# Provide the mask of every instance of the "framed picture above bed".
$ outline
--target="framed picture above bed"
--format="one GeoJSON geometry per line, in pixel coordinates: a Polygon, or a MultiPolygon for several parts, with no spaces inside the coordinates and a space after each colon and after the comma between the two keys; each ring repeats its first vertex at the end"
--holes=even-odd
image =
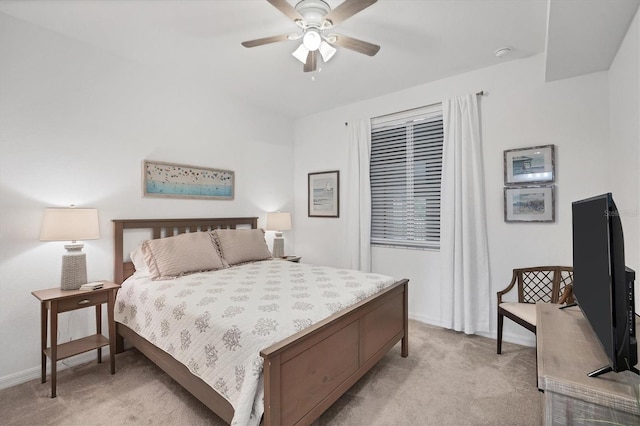
{"type": "Polygon", "coordinates": [[[150,161],[145,160],[143,164],[143,186],[144,196],[153,197],[182,198],[228,200],[234,200],[234,179],[235,175],[233,171],[171,163],[150,161]]]}
{"type": "Polygon", "coordinates": [[[513,149],[504,151],[504,181],[505,185],[519,185],[537,183],[550,183],[555,181],[555,158],[554,145],[545,145],[525,148],[513,149]]]}
{"type": "Polygon", "coordinates": [[[339,171],[332,171],[312,173],[308,173],[308,217],[324,217],[339,218],[339,171]]]}

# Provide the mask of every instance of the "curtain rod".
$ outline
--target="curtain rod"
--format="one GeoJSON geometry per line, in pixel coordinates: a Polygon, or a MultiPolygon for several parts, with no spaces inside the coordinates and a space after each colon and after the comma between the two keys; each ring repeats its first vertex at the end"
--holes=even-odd
{"type": "MultiPolygon", "coordinates": [[[[387,114],[379,115],[381,116],[371,117],[374,118],[380,118],[391,115],[408,112],[419,109],[434,105],[436,103],[428,105],[414,108],[412,108],[387,114]]],[[[477,91],[476,96],[484,96],[485,92],[482,90],[478,92],[477,91]]],[[[345,122],[345,126],[348,126],[348,122],[345,122]]]]}

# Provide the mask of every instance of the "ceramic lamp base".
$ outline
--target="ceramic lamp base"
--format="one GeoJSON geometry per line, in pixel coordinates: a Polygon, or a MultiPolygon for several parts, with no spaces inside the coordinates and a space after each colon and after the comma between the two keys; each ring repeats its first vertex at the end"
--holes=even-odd
{"type": "Polygon", "coordinates": [[[63,257],[61,279],[61,290],[75,290],[79,289],[81,285],[87,283],[86,260],[86,255],[81,250],[83,246],[82,244],[73,244],[69,245],[65,245],[67,252],[63,257]]]}
{"type": "Polygon", "coordinates": [[[275,258],[280,258],[284,257],[284,240],[281,232],[277,232],[275,237],[273,241],[273,247],[272,256],[275,258]]]}

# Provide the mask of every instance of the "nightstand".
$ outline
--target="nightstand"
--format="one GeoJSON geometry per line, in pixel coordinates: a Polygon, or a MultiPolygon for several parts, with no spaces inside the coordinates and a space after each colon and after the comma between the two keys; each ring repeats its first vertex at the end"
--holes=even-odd
{"type": "Polygon", "coordinates": [[[88,291],[74,290],[64,290],[57,288],[35,291],[31,293],[40,300],[41,308],[41,377],[42,383],[46,383],[46,360],[48,356],[51,360],[51,398],[56,397],[56,383],[57,361],[92,350],[97,349],[97,362],[102,363],[102,347],[109,345],[109,351],[111,374],[115,374],[116,331],[114,318],[115,298],[120,285],[105,280],[101,289],[88,291]],[[95,306],[96,314],[96,334],[61,344],[57,343],[58,319],[58,313],[95,306]],[[107,302],[109,338],[102,335],[102,311],[100,306],[107,302]],[[47,337],[48,321],[50,323],[50,346],[47,348],[47,337]]]}
{"type": "Polygon", "coordinates": [[[301,256],[290,255],[288,256],[284,256],[281,258],[279,259],[297,263],[299,263],[301,259],[301,256]]]}

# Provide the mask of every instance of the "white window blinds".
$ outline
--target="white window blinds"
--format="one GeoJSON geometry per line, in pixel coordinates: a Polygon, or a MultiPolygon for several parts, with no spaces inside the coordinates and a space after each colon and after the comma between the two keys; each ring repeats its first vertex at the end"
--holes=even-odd
{"type": "Polygon", "coordinates": [[[440,104],[378,118],[372,120],[370,173],[372,206],[371,244],[423,248],[439,248],[440,232],[440,198],[442,165],[443,127],[442,108],[440,104]]]}

